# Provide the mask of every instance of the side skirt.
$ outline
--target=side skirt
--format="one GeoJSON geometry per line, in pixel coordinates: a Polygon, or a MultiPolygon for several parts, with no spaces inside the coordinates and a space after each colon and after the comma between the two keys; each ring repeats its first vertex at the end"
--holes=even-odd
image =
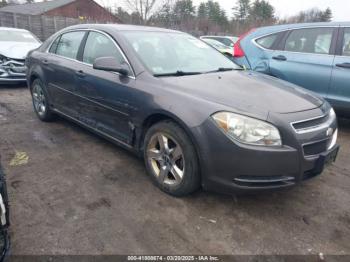
{"type": "Polygon", "coordinates": [[[57,114],[81,126],[98,135],[108,140],[113,143],[126,149],[134,153],[138,153],[137,152],[133,146],[115,138],[109,135],[86,124],[80,121],[75,118],[68,115],[55,108],[52,108],[53,111],[57,114]]]}

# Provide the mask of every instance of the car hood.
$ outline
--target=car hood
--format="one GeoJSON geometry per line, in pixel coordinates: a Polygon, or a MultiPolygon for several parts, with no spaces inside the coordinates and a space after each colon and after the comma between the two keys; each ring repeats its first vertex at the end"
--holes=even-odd
{"type": "Polygon", "coordinates": [[[38,43],[32,43],[16,42],[0,41],[0,54],[9,58],[16,59],[25,59],[29,51],[30,51],[37,48],[42,44],[38,43]]]}
{"type": "Polygon", "coordinates": [[[267,114],[272,112],[281,114],[310,110],[319,107],[324,103],[323,99],[304,89],[273,77],[250,71],[245,71],[238,70],[234,71],[177,77],[165,77],[160,79],[165,85],[187,94],[191,95],[235,109],[251,113],[251,114],[264,112],[267,114]]]}

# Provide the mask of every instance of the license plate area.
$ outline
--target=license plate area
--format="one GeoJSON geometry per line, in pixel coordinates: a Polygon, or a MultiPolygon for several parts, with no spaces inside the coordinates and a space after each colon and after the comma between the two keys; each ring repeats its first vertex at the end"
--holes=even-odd
{"type": "Polygon", "coordinates": [[[339,151],[339,146],[337,145],[331,150],[327,152],[321,154],[317,162],[317,169],[321,172],[327,167],[336,161],[337,156],[339,151]]]}

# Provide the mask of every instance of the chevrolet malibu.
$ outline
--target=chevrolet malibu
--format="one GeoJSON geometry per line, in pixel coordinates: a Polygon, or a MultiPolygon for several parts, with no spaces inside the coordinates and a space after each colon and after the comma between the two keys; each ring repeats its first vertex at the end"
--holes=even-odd
{"type": "Polygon", "coordinates": [[[28,71],[27,80],[33,100],[34,110],[41,121],[50,121],[59,115],[71,120],[144,158],[146,169],[153,182],[162,190],[174,196],[181,196],[191,193],[201,186],[205,189],[228,193],[254,192],[289,187],[320,174],[326,166],[335,161],[338,152],[336,115],[330,105],[323,99],[299,87],[263,74],[243,70],[219,52],[196,38],[184,33],[165,29],[124,25],[79,25],[64,29],[51,37],[38,49],[31,52],[27,60],[28,71]]]}
{"type": "Polygon", "coordinates": [[[41,43],[33,34],[26,30],[22,29],[0,27],[0,84],[17,83],[26,81],[26,69],[24,65],[26,56],[28,52],[34,49],[39,47],[41,43]]]}

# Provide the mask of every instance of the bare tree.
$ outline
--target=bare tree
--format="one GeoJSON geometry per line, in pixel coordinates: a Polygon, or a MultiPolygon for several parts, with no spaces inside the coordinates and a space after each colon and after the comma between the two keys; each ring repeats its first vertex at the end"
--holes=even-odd
{"type": "Polygon", "coordinates": [[[154,13],[162,8],[165,2],[164,0],[124,0],[127,6],[130,10],[132,13],[136,13],[139,14],[141,24],[146,24],[151,17],[154,13]]]}

